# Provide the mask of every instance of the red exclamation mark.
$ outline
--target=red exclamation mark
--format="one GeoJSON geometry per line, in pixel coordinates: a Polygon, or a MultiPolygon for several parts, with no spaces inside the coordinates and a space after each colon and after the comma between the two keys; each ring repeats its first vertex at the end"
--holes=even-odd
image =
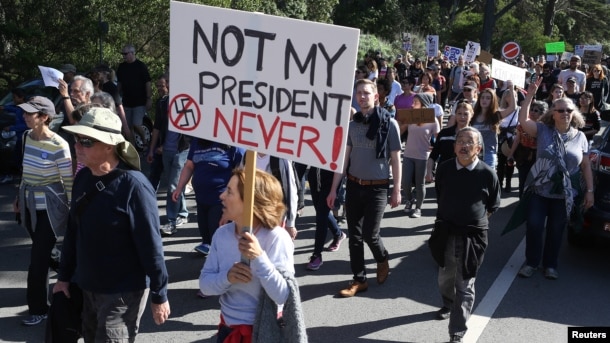
{"type": "Polygon", "coordinates": [[[335,162],[336,162],[339,156],[339,154],[342,142],[343,131],[343,127],[339,126],[335,128],[333,143],[332,154],[332,161],[330,164],[330,166],[332,170],[336,170],[338,166],[335,162]]]}

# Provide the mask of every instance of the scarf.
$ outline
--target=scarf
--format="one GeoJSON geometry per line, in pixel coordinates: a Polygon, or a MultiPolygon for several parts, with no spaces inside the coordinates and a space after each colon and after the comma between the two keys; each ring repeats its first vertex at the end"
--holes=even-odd
{"type": "Polygon", "coordinates": [[[390,113],[386,110],[376,106],[373,113],[367,117],[361,112],[358,112],[354,115],[353,120],[360,123],[368,124],[369,127],[365,136],[370,140],[376,140],[376,159],[387,158],[388,155],[386,149],[388,135],[390,128],[390,121],[391,117],[390,113]]]}
{"type": "Polygon", "coordinates": [[[559,132],[555,129],[553,133],[553,143],[545,148],[539,155],[536,161],[530,170],[525,184],[524,193],[528,191],[533,191],[540,195],[555,198],[565,198],[567,217],[568,219],[574,204],[574,199],[575,191],[572,185],[572,181],[565,162],[565,144],[575,137],[574,129],[570,128],[568,132],[568,137],[566,141],[563,140],[559,132]],[[552,187],[542,187],[550,183],[552,187]],[[548,188],[548,192],[543,190],[548,188]]]}

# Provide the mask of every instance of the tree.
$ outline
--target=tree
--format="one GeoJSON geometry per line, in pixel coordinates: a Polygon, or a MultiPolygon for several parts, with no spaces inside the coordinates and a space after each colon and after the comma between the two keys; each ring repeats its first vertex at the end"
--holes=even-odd
{"type": "Polygon", "coordinates": [[[483,25],[480,42],[482,51],[483,50],[489,51],[491,48],[491,43],[495,25],[497,20],[507,13],[507,12],[522,0],[513,0],[498,12],[496,13],[496,0],[486,0],[484,14],[483,25]]]}

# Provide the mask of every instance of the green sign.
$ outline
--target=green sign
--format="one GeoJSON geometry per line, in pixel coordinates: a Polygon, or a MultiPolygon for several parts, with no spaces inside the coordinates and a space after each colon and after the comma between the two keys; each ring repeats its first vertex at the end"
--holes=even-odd
{"type": "Polygon", "coordinates": [[[565,42],[561,41],[563,42],[557,42],[545,43],[546,52],[549,53],[561,53],[565,51],[565,42]]]}

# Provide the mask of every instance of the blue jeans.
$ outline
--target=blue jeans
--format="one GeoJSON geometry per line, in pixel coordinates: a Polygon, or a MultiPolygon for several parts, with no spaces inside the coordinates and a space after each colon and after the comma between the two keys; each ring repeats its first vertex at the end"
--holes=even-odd
{"type": "Polygon", "coordinates": [[[350,259],[350,264],[354,280],[362,282],[366,281],[366,273],[364,257],[364,242],[368,245],[376,262],[380,263],[389,257],[388,253],[383,244],[380,234],[380,224],[383,217],[387,201],[388,191],[389,185],[371,186],[362,186],[348,179],[346,186],[346,206],[347,210],[346,217],[348,227],[350,259]]]}
{"type": "Polygon", "coordinates": [[[188,156],[188,150],[180,152],[163,152],[163,166],[164,170],[167,174],[167,187],[166,210],[167,219],[169,223],[175,223],[178,216],[188,218],[188,212],[184,192],[181,193],[176,202],[172,201],[172,193],[176,190],[180,175],[180,174],[188,156]]]}
{"type": "Polygon", "coordinates": [[[485,149],[483,156],[483,161],[494,170],[496,169],[497,163],[497,154],[495,150],[489,149],[486,146],[485,149]]]}
{"type": "Polygon", "coordinates": [[[214,234],[216,230],[219,226],[219,222],[222,216],[222,211],[223,207],[221,203],[215,204],[205,204],[197,203],[197,216],[198,226],[202,239],[202,243],[207,244],[211,244],[212,239],[214,234]]]}
{"type": "Polygon", "coordinates": [[[321,256],[327,236],[327,231],[330,230],[334,237],[340,237],[342,233],[335,218],[329,208],[326,201],[326,197],[328,194],[328,190],[322,189],[318,192],[316,183],[310,183],[310,188],[311,196],[316,214],[316,227],[314,249],[313,255],[321,256]]]}
{"type": "Polygon", "coordinates": [[[565,203],[565,199],[555,199],[543,197],[532,193],[528,209],[526,227],[526,265],[536,268],[540,265],[541,261],[544,268],[557,268],[558,262],[558,258],[563,238],[563,232],[567,225],[567,219],[565,203]]]}
{"type": "Polygon", "coordinates": [[[449,324],[449,334],[463,337],[466,332],[467,328],[466,324],[471,314],[475,298],[475,278],[463,279],[464,238],[460,236],[449,235],[445,252],[445,266],[439,269],[438,281],[439,287],[443,300],[443,306],[451,309],[449,324]]]}

